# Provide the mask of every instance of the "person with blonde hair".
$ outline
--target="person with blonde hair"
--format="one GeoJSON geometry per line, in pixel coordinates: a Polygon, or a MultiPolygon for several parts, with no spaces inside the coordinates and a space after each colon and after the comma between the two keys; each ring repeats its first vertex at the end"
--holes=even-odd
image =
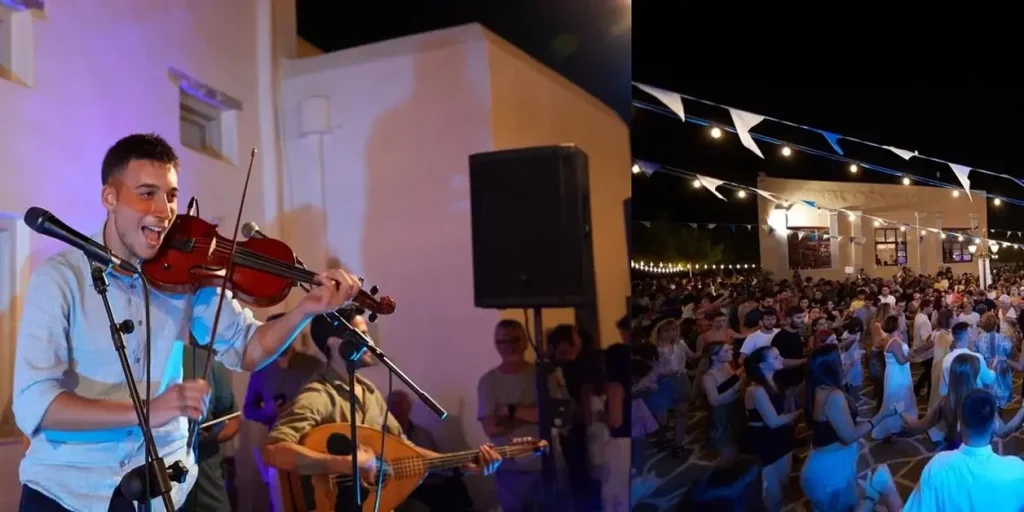
{"type": "MultiPolygon", "coordinates": [[[[651,343],[657,348],[658,356],[656,365],[658,374],[658,394],[664,400],[667,396],[674,414],[675,426],[675,435],[672,449],[678,456],[684,449],[688,407],[691,397],[690,381],[686,373],[686,360],[699,358],[699,354],[692,351],[686,343],[681,340],[679,322],[673,319],[665,319],[658,323],[651,332],[651,343]]],[[[667,411],[659,407],[650,407],[660,423],[665,424],[667,419],[667,411]]]]}

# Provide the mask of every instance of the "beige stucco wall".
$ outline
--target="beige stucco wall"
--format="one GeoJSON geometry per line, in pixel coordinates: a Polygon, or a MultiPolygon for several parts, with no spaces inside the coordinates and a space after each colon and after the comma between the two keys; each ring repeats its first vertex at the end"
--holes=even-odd
{"type": "MultiPolygon", "coordinates": [[[[786,207],[758,195],[759,224],[795,228],[817,227],[828,229],[831,235],[832,265],[829,269],[800,271],[803,277],[843,279],[846,267],[864,268],[869,275],[887,277],[896,273],[897,267],[875,267],[874,220],[864,215],[877,217],[896,222],[885,227],[907,225],[907,263],[915,272],[934,273],[941,267],[950,267],[957,273],[967,272],[978,273],[978,262],[945,264],[942,259],[942,241],[937,234],[925,231],[923,235],[912,226],[943,229],[973,229],[976,236],[984,236],[987,229],[986,201],[983,191],[975,191],[972,199],[962,192],[955,199],[949,190],[935,187],[794,180],[760,177],[757,188],[788,199],[812,201],[821,208],[845,210],[854,213],[854,219],[843,213],[836,214],[799,203],[786,207]],[[862,243],[852,243],[852,237],[864,238],[862,243]]],[[[761,229],[760,234],[760,255],[762,268],[780,278],[791,276],[787,238],[780,231],[761,229]]]]}

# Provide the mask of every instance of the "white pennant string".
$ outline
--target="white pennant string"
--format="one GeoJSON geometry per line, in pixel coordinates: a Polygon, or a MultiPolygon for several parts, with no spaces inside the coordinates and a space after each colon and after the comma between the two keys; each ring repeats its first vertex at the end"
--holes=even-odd
{"type": "Polygon", "coordinates": [[[727,201],[725,197],[716,190],[716,188],[724,183],[724,181],[700,175],[695,175],[700,183],[718,197],[724,201],[727,201]]]}
{"type": "Polygon", "coordinates": [[[962,165],[950,163],[950,167],[959,180],[967,194],[971,202],[973,202],[973,198],[970,189],[971,182],[969,178],[970,168],[962,165]]]}
{"type": "Polygon", "coordinates": [[[685,115],[681,95],[658,88],[634,82],[637,87],[655,97],[676,114],[681,120],[685,122],[685,115]]]}
{"type": "Polygon", "coordinates": [[[886,149],[890,150],[904,159],[907,160],[918,154],[917,151],[910,152],[912,151],[905,150],[890,146],[882,146],[886,149]]]}
{"type": "Polygon", "coordinates": [[[742,144],[760,157],[764,157],[757,145],[748,132],[765,118],[759,115],[731,108],[729,110],[738,136],[742,144]]]}
{"type": "Polygon", "coordinates": [[[757,188],[752,188],[755,192],[763,197],[776,203],[779,203],[780,201],[774,197],[774,194],[757,188]]]}

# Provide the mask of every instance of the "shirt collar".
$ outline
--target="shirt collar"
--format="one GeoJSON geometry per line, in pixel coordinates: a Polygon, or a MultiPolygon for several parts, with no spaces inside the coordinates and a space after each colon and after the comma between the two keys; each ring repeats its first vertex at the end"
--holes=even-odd
{"type": "MultiPolygon", "coordinates": [[[[324,379],[335,387],[340,389],[349,395],[353,395],[351,388],[348,382],[336,371],[329,364],[325,364],[321,370],[321,374],[324,379]]],[[[376,389],[371,382],[357,374],[356,379],[357,383],[363,387],[365,393],[371,394],[376,393],[376,389]]]]}
{"type": "MultiPolygon", "coordinates": [[[[99,231],[90,236],[91,239],[97,242],[102,246],[107,247],[105,242],[104,235],[105,227],[107,222],[106,220],[99,231]]],[[[113,265],[107,267],[105,273],[107,277],[116,276],[125,279],[138,279],[140,276],[131,276],[113,271],[113,265]]],[[[87,265],[93,265],[94,263],[87,257],[83,253],[82,257],[86,260],[87,265]]],[[[134,260],[133,263],[140,268],[143,262],[140,260],[134,260]]]]}
{"type": "Polygon", "coordinates": [[[961,454],[971,457],[985,457],[995,455],[991,445],[987,444],[982,446],[973,447],[966,444],[961,444],[958,450],[961,454]]]}

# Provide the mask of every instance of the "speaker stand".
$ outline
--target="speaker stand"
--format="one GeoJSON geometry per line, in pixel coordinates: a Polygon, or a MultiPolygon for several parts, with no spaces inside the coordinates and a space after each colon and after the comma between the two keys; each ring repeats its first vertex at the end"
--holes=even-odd
{"type": "Polygon", "coordinates": [[[546,359],[542,315],[542,308],[534,308],[533,323],[534,337],[536,387],[538,407],[538,427],[541,438],[547,442],[548,449],[542,454],[543,500],[545,510],[549,509],[554,505],[556,475],[553,455],[554,445],[552,435],[553,423],[550,394],[548,383],[549,378],[553,370],[551,363],[546,359]]]}

